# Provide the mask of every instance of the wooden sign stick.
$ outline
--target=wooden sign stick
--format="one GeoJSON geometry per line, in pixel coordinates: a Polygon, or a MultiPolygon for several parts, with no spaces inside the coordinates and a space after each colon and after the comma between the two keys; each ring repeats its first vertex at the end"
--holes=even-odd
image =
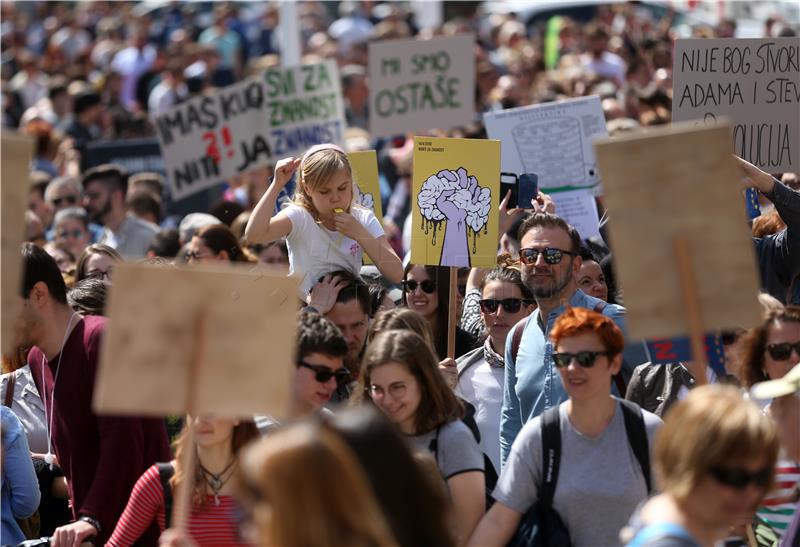
{"type": "Polygon", "coordinates": [[[192,503],[192,494],[194,487],[195,471],[197,454],[193,429],[191,421],[195,417],[197,381],[196,381],[206,350],[207,311],[202,310],[196,320],[195,329],[195,343],[193,355],[189,363],[187,378],[187,407],[186,440],[185,445],[188,449],[183,451],[179,464],[183,472],[183,479],[178,483],[175,495],[175,504],[173,510],[172,527],[180,531],[181,535],[185,537],[188,533],[187,525],[192,503]]]}
{"type": "Polygon", "coordinates": [[[457,311],[457,276],[458,268],[454,267],[449,267],[449,297],[448,301],[449,305],[448,324],[447,353],[447,357],[451,359],[455,359],[455,333],[458,322],[457,311]]]}
{"type": "Polygon", "coordinates": [[[705,371],[705,367],[707,366],[705,344],[704,340],[705,336],[697,284],[694,271],[688,236],[681,235],[674,238],[674,251],[686,316],[689,332],[691,348],[694,362],[702,366],[701,370],[705,371]]]}

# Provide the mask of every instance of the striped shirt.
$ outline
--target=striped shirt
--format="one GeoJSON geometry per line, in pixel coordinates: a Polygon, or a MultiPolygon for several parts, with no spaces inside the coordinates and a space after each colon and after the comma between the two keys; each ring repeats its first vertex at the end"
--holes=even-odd
{"type": "MultiPolygon", "coordinates": [[[[114,547],[132,546],[156,518],[161,532],[165,527],[165,505],[164,490],[161,483],[157,466],[153,465],[140,477],[134,487],[127,505],[107,545],[114,547]]],[[[236,514],[237,508],[232,496],[219,496],[219,505],[215,504],[213,496],[208,496],[207,503],[203,508],[193,508],[189,517],[187,526],[189,537],[201,546],[228,545],[247,545],[239,540],[236,514]]]]}
{"type": "Polygon", "coordinates": [[[797,507],[798,484],[800,480],[800,463],[786,460],[778,460],[776,467],[775,488],[767,495],[756,513],[773,528],[778,535],[782,536],[789,524],[797,507]]]}

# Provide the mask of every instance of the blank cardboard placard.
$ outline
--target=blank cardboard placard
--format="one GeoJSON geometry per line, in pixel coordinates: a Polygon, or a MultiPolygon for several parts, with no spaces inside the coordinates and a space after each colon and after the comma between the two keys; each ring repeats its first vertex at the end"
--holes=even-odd
{"type": "Polygon", "coordinates": [[[605,200],[610,214],[609,226],[616,268],[624,291],[631,338],[661,338],[684,335],[689,332],[674,251],[675,238],[688,237],[703,326],[708,330],[738,327],[748,328],[760,322],[756,296],[759,287],[751,237],[747,228],[739,171],[732,156],[730,126],[725,122],[718,127],[698,128],[685,124],[628,134],[619,138],[597,140],[595,145],[604,183],[605,200]]]}
{"type": "Polygon", "coordinates": [[[144,265],[121,264],[117,267],[108,307],[109,327],[105,335],[93,406],[99,412],[114,414],[165,415],[190,411],[228,416],[243,416],[259,413],[281,415],[285,413],[293,374],[297,305],[297,279],[240,269],[172,268],[144,265]],[[205,349],[195,361],[200,346],[205,349]]]}
{"type": "Polygon", "coordinates": [[[2,268],[0,268],[0,287],[2,311],[0,315],[0,347],[4,353],[12,351],[14,322],[18,314],[19,298],[19,288],[21,281],[21,258],[20,247],[24,240],[25,224],[24,216],[27,209],[28,177],[30,160],[33,152],[33,139],[22,135],[4,131],[0,145],[2,163],[0,167],[0,201],[2,208],[0,215],[0,247],[2,255],[2,268]]]}

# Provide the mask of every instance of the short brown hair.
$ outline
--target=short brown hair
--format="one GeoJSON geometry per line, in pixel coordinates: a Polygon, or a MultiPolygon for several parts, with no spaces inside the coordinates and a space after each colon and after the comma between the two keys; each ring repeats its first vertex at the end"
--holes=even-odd
{"type": "Polygon", "coordinates": [[[577,230],[560,217],[556,215],[544,212],[538,212],[528,216],[523,222],[518,231],[518,240],[521,241],[524,236],[531,230],[535,228],[559,228],[565,231],[571,240],[572,248],[569,250],[574,253],[579,252],[581,245],[581,237],[577,230]]]}

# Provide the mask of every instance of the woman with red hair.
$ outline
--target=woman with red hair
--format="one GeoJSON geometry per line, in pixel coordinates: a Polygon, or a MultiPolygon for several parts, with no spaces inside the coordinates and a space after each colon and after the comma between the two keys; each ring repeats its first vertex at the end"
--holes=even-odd
{"type": "Polygon", "coordinates": [[[480,522],[470,541],[470,545],[493,546],[506,545],[518,529],[523,534],[528,534],[537,515],[536,504],[552,508],[563,523],[561,536],[550,538],[555,544],[571,543],[574,547],[618,544],[618,534],[630,515],[651,489],[649,456],[656,431],[662,423],[659,417],[611,395],[612,376],[620,371],[624,341],[622,332],[610,318],[585,308],[568,308],[556,321],[550,335],[554,348],[553,361],[569,399],[525,424],[514,442],[493,494],[496,502],[480,522]],[[548,464],[543,463],[543,438],[548,447],[548,464]]]}

